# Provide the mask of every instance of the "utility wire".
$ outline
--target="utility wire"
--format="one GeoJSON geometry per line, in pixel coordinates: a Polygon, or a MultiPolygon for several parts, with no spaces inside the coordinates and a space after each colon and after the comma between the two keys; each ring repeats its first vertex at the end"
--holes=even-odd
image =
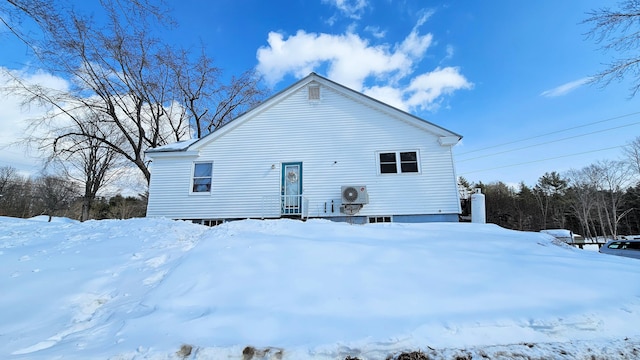
{"type": "Polygon", "coordinates": [[[536,160],[507,165],[492,168],[468,171],[460,174],[462,175],[499,169],[518,166],[523,165],[534,163],[542,162],[552,160],[574,156],[587,154],[602,151],[625,147],[621,145],[617,146],[583,152],[566,155],[559,156],[555,157],[536,160]]]}
{"type": "Polygon", "coordinates": [[[509,150],[505,150],[500,152],[479,156],[472,158],[457,160],[457,162],[462,162],[489,157],[530,148],[549,144],[557,142],[576,138],[595,134],[622,128],[635,125],[640,124],[640,121],[615,127],[605,129],[577,135],[567,137],[535,144],[509,150]]]}
{"type": "Polygon", "coordinates": [[[640,114],[640,112],[631,113],[609,118],[585,124],[572,127],[551,132],[531,137],[521,139],[499,144],[486,147],[465,152],[458,154],[460,156],[467,154],[486,150],[498,147],[509,145],[516,143],[534,139],[543,137],[576,129],[585,127],[618,119],[631,116],[640,114]]]}

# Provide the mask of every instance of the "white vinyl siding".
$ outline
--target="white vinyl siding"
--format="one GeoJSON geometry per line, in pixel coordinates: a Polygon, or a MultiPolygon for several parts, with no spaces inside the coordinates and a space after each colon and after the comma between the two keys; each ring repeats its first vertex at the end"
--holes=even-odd
{"type": "Polygon", "coordinates": [[[437,135],[379,110],[331,88],[321,86],[322,101],[310,102],[306,85],[241,122],[228,124],[218,136],[198,142],[190,151],[200,151],[196,160],[180,159],[184,165],[171,158],[154,158],[150,188],[151,197],[147,216],[161,216],[184,219],[211,219],[261,217],[280,217],[279,207],[266,211],[263,202],[264,197],[279,198],[281,190],[281,163],[303,162],[304,169],[302,194],[308,201],[309,216],[344,216],[339,211],[341,195],[340,190],[343,185],[367,185],[370,200],[357,215],[361,216],[435,214],[457,214],[460,208],[450,146],[440,146],[437,135]],[[418,169],[430,169],[412,176],[380,176],[378,154],[387,149],[406,149],[417,153],[418,169]],[[174,189],[182,184],[189,186],[191,174],[189,168],[191,161],[215,163],[214,187],[210,197],[190,197],[174,189]],[[187,171],[177,171],[177,167],[186,167],[187,171]]]}

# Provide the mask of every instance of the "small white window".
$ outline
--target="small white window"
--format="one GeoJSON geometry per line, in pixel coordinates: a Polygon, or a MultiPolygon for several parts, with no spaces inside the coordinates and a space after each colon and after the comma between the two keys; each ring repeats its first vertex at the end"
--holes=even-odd
{"type": "Polygon", "coordinates": [[[202,163],[195,163],[193,169],[192,187],[191,191],[194,193],[207,193],[211,192],[212,182],[212,162],[204,162],[202,163]]]}
{"type": "Polygon", "coordinates": [[[320,86],[318,85],[309,85],[308,88],[308,99],[311,100],[320,100],[320,86]]]}

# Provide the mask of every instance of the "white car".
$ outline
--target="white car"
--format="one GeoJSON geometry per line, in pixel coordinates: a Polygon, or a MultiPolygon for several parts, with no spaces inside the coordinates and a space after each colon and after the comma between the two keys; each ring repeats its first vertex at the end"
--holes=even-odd
{"type": "Polygon", "coordinates": [[[603,253],[608,254],[633,258],[640,259],[640,240],[613,240],[608,242],[600,248],[599,252],[603,253]]]}

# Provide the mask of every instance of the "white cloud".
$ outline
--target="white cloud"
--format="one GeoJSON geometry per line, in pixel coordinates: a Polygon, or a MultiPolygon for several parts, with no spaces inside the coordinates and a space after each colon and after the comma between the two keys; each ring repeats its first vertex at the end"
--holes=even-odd
{"type": "Polygon", "coordinates": [[[408,109],[405,102],[403,100],[403,93],[401,89],[395,88],[391,86],[374,86],[369,88],[364,89],[364,94],[371,97],[402,110],[407,111],[408,109]]]}
{"type": "Polygon", "coordinates": [[[381,39],[385,37],[386,36],[386,32],[385,30],[381,30],[379,27],[375,26],[367,26],[363,29],[366,31],[376,38],[381,39]]]}
{"type": "Polygon", "coordinates": [[[350,34],[355,33],[358,27],[358,24],[355,22],[353,22],[347,26],[346,29],[345,33],[350,34]]]}
{"type": "Polygon", "coordinates": [[[398,50],[401,53],[409,55],[412,57],[417,58],[422,57],[432,42],[433,38],[432,34],[420,35],[415,28],[403,41],[399,46],[398,50]]]}
{"type": "Polygon", "coordinates": [[[548,90],[544,91],[539,95],[546,97],[554,97],[561,96],[565,95],[587,83],[591,80],[589,79],[591,78],[585,77],[559,86],[555,88],[548,90]]]}
{"type": "MultiPolygon", "coordinates": [[[[24,139],[28,131],[30,120],[44,115],[47,109],[43,107],[33,106],[26,107],[22,105],[22,98],[9,94],[4,94],[0,98],[0,123],[2,127],[0,134],[0,164],[14,167],[25,175],[36,173],[41,164],[41,160],[34,151],[30,151],[24,139]]],[[[45,87],[63,91],[68,89],[69,84],[66,80],[44,72],[27,73],[22,71],[0,68],[0,87],[10,87],[13,81],[13,76],[30,83],[38,84],[45,87]]]]}
{"type": "Polygon", "coordinates": [[[443,68],[437,68],[433,71],[425,74],[420,75],[414,78],[406,91],[410,96],[406,103],[412,108],[429,109],[431,104],[436,103],[436,100],[444,94],[450,94],[459,89],[470,89],[474,86],[460,72],[459,68],[453,67],[447,67],[443,68]]]}
{"type": "Polygon", "coordinates": [[[340,34],[310,33],[300,30],[295,34],[287,37],[280,32],[270,32],[267,39],[268,45],[258,49],[257,54],[258,63],[257,69],[263,76],[268,85],[273,86],[289,75],[301,78],[320,68],[326,68],[327,77],[346,86],[406,111],[417,109],[434,109],[439,97],[461,89],[469,89],[473,86],[461,73],[460,69],[455,67],[438,68],[428,73],[416,73],[416,69],[433,43],[433,34],[420,34],[418,27],[430,17],[433,12],[425,12],[411,32],[402,40],[394,44],[387,43],[374,45],[360,35],[350,31],[340,34]]]}
{"type": "Polygon", "coordinates": [[[335,7],[346,16],[355,19],[360,19],[361,15],[365,9],[368,5],[367,0],[323,0],[322,3],[327,3],[335,7]]]}
{"type": "Polygon", "coordinates": [[[337,15],[333,15],[333,16],[326,20],[326,23],[331,26],[333,26],[336,22],[338,19],[337,15]]]}
{"type": "Polygon", "coordinates": [[[331,79],[339,82],[358,91],[362,90],[364,80],[369,76],[381,75],[409,69],[413,63],[407,54],[400,51],[391,52],[387,46],[370,46],[367,40],[362,38],[356,34],[350,33],[339,35],[308,33],[300,29],[296,34],[285,39],[282,34],[275,32],[269,33],[268,40],[269,47],[262,47],[257,51],[258,69],[269,85],[273,85],[280,81],[286,74],[292,74],[299,78],[307,75],[322,64],[328,63],[328,75],[331,79]]]}
{"type": "Polygon", "coordinates": [[[446,48],[446,55],[443,61],[452,59],[454,55],[455,51],[454,47],[451,45],[447,45],[446,48]]]}
{"type": "Polygon", "coordinates": [[[435,14],[435,10],[431,9],[424,9],[420,18],[417,23],[415,28],[414,29],[421,26],[434,14],[435,14]]]}

